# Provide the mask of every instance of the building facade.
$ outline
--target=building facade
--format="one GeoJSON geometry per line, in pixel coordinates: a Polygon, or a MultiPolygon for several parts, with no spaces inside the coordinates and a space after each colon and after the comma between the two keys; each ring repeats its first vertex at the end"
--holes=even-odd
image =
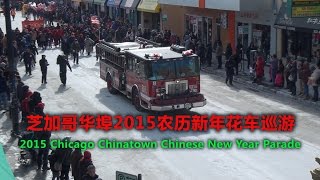
{"type": "Polygon", "coordinates": [[[120,8],[121,0],[108,0],[107,2],[107,6],[109,14],[109,17],[113,19],[116,19],[122,17],[122,12],[120,8]]]}
{"type": "Polygon", "coordinates": [[[158,0],[140,0],[137,9],[140,13],[140,23],[144,29],[160,29],[160,5],[158,4],[158,0]]]}
{"type": "Polygon", "coordinates": [[[210,1],[198,0],[188,0],[184,1],[174,0],[159,0],[162,9],[161,16],[161,30],[171,30],[172,33],[176,33],[181,39],[186,32],[192,32],[200,39],[203,44],[213,43],[219,39],[222,43],[225,48],[227,43],[231,43],[232,47],[235,48],[235,11],[237,8],[233,3],[237,1],[227,0],[222,2],[214,0],[210,1]]]}
{"type": "Polygon", "coordinates": [[[236,12],[235,22],[236,26],[236,43],[240,42],[243,46],[245,51],[248,46],[252,43],[263,53],[264,57],[267,62],[270,60],[270,54],[276,54],[277,44],[277,31],[275,27],[274,28],[274,23],[276,18],[277,6],[275,0],[266,0],[262,1],[250,0],[242,0],[240,3],[240,11],[236,12]]]}
{"type": "MultiPolygon", "coordinates": [[[[275,22],[275,25],[278,30],[278,54],[283,57],[289,56],[300,59],[306,60],[312,63],[316,63],[320,56],[320,11],[313,11],[304,12],[303,9],[314,9],[313,7],[301,8],[295,8],[295,0],[286,2],[282,2],[282,3],[275,22]]],[[[313,5],[320,7],[320,3],[313,5]]]]}
{"type": "Polygon", "coordinates": [[[121,7],[124,11],[124,18],[128,19],[131,24],[135,27],[137,27],[140,22],[140,13],[141,12],[137,11],[137,7],[140,1],[141,0],[122,0],[121,4],[120,5],[120,9],[121,7]]]}

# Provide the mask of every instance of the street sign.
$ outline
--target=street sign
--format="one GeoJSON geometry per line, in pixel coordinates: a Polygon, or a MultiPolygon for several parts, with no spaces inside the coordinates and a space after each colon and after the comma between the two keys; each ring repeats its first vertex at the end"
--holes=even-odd
{"type": "Polygon", "coordinates": [[[138,180],[138,176],[122,172],[118,171],[116,171],[116,180],[138,180]]]}
{"type": "Polygon", "coordinates": [[[238,34],[248,34],[249,32],[249,27],[246,25],[242,25],[244,26],[238,26],[238,34]]]}

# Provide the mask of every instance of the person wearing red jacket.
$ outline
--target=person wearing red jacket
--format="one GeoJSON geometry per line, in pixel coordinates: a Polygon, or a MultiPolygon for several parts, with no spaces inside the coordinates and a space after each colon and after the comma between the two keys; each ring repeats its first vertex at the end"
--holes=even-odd
{"type": "Polygon", "coordinates": [[[255,81],[258,83],[261,83],[262,79],[264,76],[264,70],[265,62],[263,58],[261,57],[263,56],[259,56],[257,59],[255,70],[256,72],[256,77],[255,81]]]}

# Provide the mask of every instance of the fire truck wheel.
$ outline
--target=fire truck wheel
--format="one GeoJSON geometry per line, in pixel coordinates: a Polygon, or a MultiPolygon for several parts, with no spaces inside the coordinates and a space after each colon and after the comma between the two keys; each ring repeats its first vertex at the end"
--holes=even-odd
{"type": "Polygon", "coordinates": [[[109,75],[107,78],[107,85],[108,91],[112,94],[116,94],[116,90],[112,85],[112,79],[109,75]]]}
{"type": "Polygon", "coordinates": [[[137,90],[135,89],[133,89],[132,96],[132,101],[135,107],[139,112],[143,111],[143,107],[142,109],[140,102],[140,98],[137,90]]]}

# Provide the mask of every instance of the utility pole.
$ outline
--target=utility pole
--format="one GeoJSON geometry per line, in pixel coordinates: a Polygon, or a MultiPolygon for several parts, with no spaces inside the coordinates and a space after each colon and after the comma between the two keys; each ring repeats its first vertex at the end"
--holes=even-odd
{"type": "Polygon", "coordinates": [[[18,107],[18,101],[16,91],[16,79],[15,75],[16,69],[16,63],[14,57],[13,37],[11,24],[10,9],[10,1],[8,0],[4,0],[4,4],[5,8],[4,9],[6,26],[7,42],[7,55],[10,71],[10,80],[11,98],[10,113],[10,117],[12,121],[12,130],[11,135],[15,135],[13,136],[19,135],[19,117],[18,112],[19,114],[18,107]]]}

